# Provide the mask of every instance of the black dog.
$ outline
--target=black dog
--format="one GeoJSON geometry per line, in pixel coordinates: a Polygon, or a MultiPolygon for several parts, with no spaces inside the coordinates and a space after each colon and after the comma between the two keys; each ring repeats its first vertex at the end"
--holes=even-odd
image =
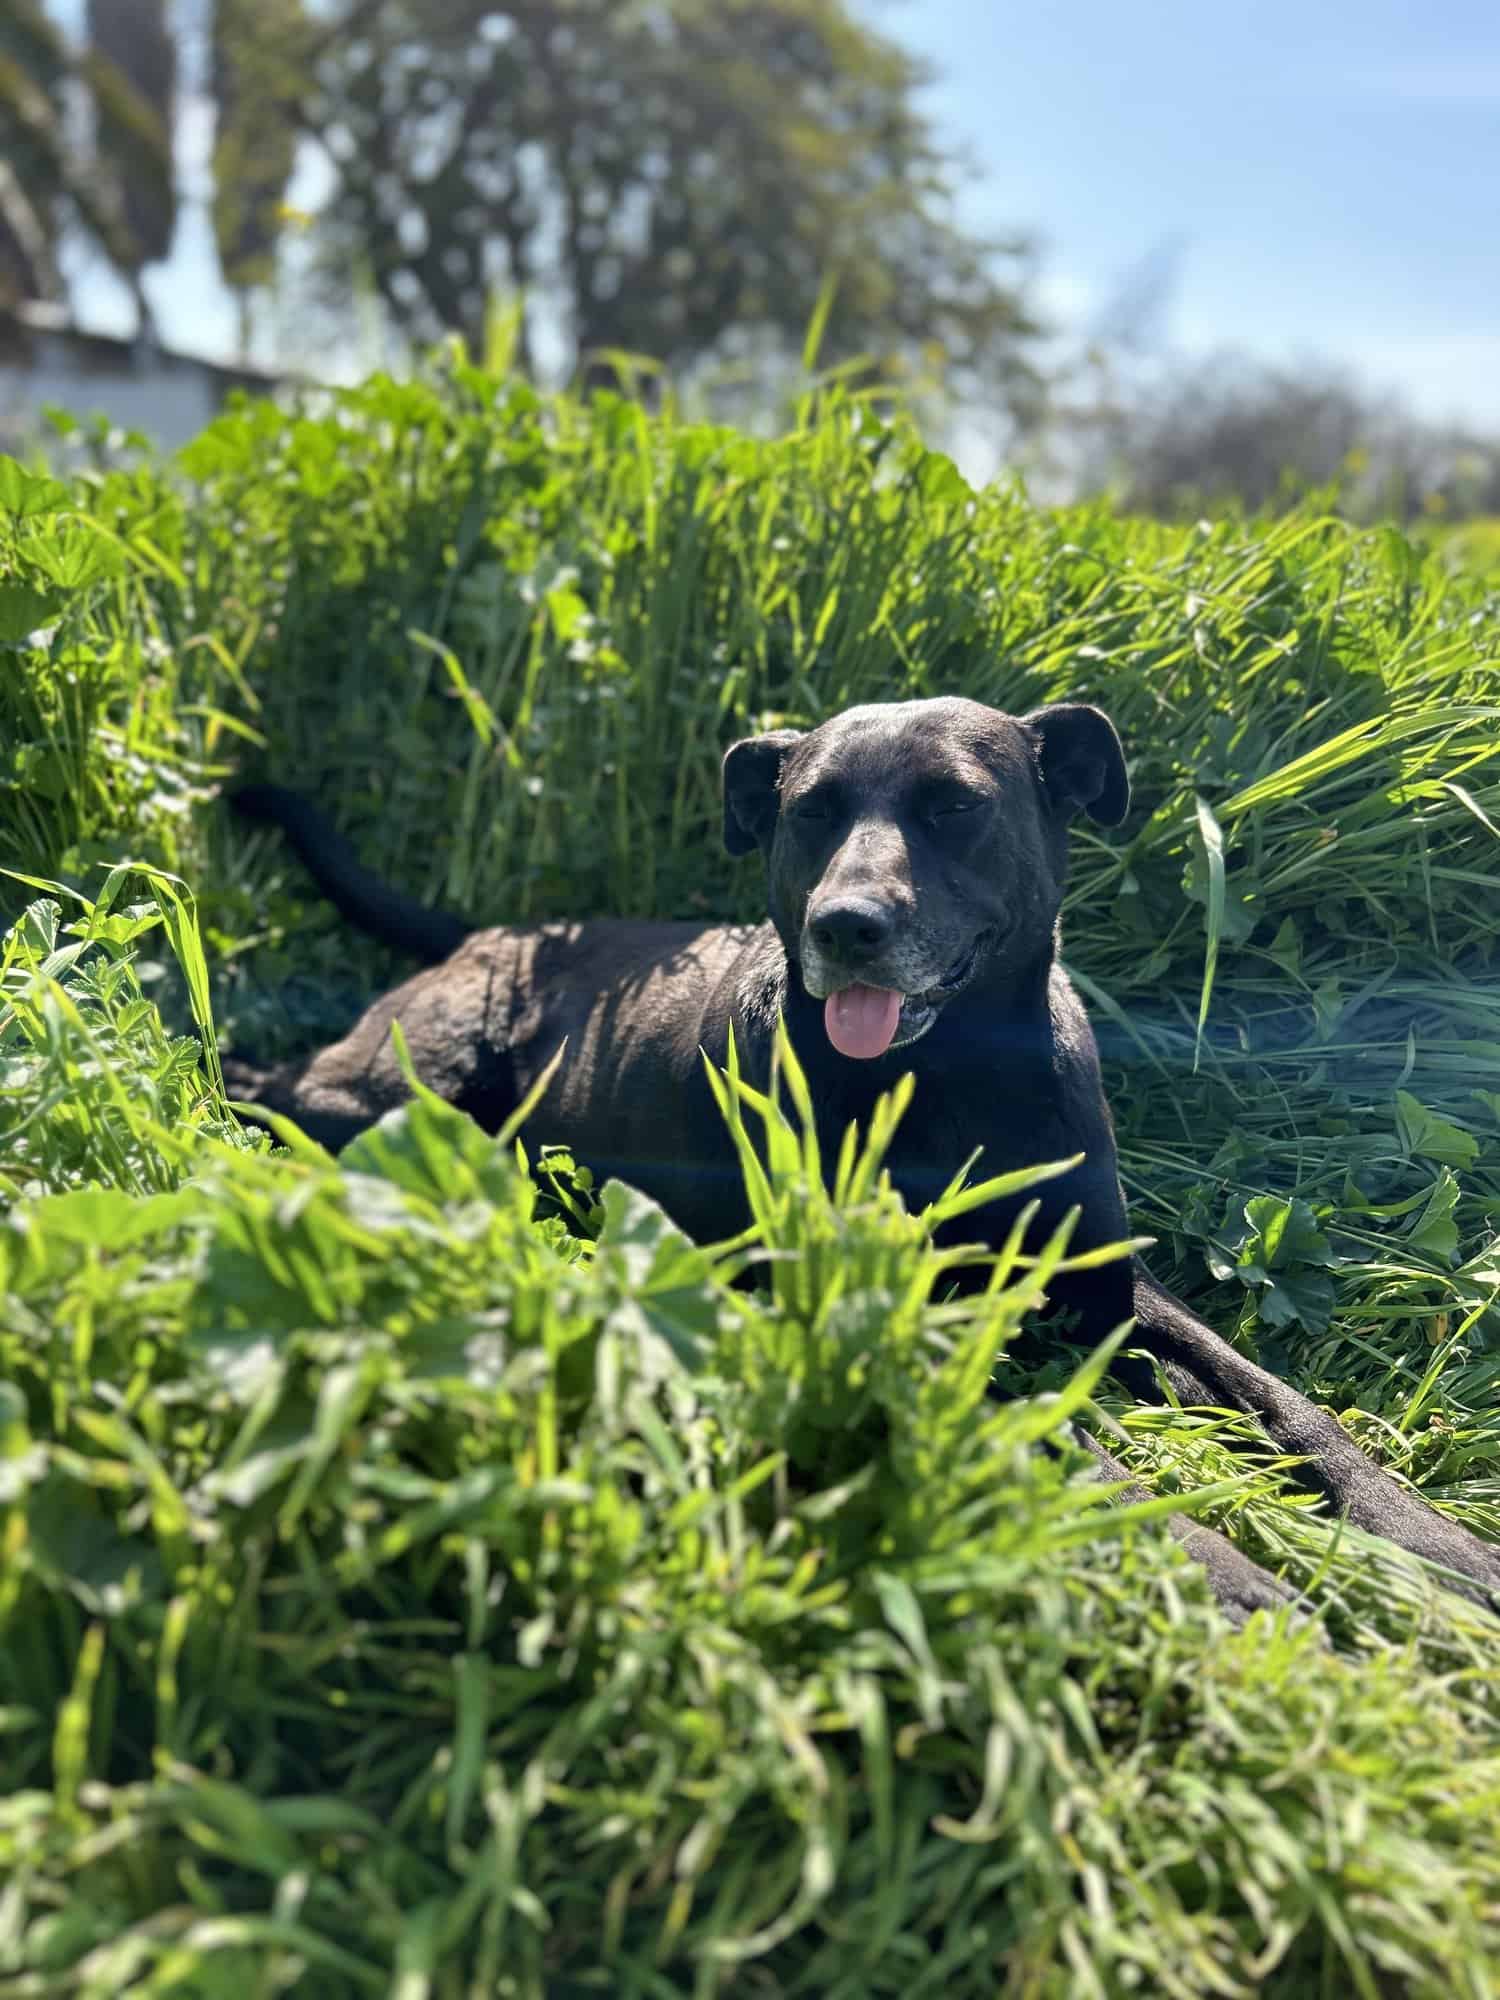
{"type": "MultiPolygon", "coordinates": [[[[422,1080],[493,1132],[567,1038],[567,1057],[532,1118],[535,1137],[650,1193],[700,1241],[729,1236],[747,1221],[740,1174],[702,1071],[701,1050],[722,1064],[732,1026],[748,1079],[765,1085],[778,1013],[807,1073],[825,1157],[906,1068],[917,1073],[917,1098],[888,1155],[893,1181],[913,1207],[933,1199],[978,1146],[984,1175],[1084,1154],[1083,1164],[1038,1189],[1037,1242],[1076,1205],[1075,1252],[1119,1241],[1129,1233],[1092,1030],[1055,954],[1071,817],[1081,809],[1108,826],[1123,820],[1130,795],[1115,729],[1097,708],[1061,703],[1017,719],[964,699],[853,708],[805,734],[786,730],[736,743],[724,758],[725,842],[735,855],[761,850],[768,872],[770,922],[751,929],[620,921],[479,930],[399,897],[366,872],[313,807],[273,786],[239,792],[238,810],[282,825],[321,887],[350,919],[439,964],[374,1003],[346,1038],[309,1059],[262,1074],[229,1066],[231,1086],[336,1148],[407,1095],[388,1032],[398,1019],[422,1080]]],[[[1081,1338],[1097,1342],[1133,1313],[1135,1339],[1185,1400],[1252,1412],[1280,1449],[1306,1457],[1299,1476],[1357,1524],[1456,1572],[1476,1599],[1500,1602],[1500,1555],[1368,1461],[1331,1416],[1236,1352],[1132,1261],[1117,1260],[1054,1284],[1051,1303],[1075,1311],[1081,1338]]],[[[1215,1532],[1179,1520],[1175,1527],[1233,1616],[1287,1594],[1215,1532]]],[[[1003,1242],[1020,1201],[966,1215],[955,1228],[965,1241],[1003,1242]]],[[[1150,1361],[1121,1359],[1115,1372],[1148,1397],[1158,1384],[1150,1361]]],[[[1106,1475],[1125,1474],[1094,1444],[1106,1475]]]]}

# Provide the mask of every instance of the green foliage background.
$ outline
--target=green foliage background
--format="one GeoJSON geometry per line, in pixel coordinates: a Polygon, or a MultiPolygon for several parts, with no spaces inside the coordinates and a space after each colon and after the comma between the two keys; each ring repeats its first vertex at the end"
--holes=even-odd
{"type": "Polygon", "coordinates": [[[639,1199],[605,1191],[592,1248],[564,1235],[512,1153],[427,1103],[334,1162],[238,1135],[189,1024],[269,1054],[335,1028],[395,966],[336,926],[274,842],[228,823],[214,792],[232,767],[311,787],[393,878],[488,921],[558,912],[755,915],[760,884],[719,851],[717,758],[734,734],[869,699],[959,690],[1012,708],[1071,693],[1109,707],[1131,751],[1137,804],[1118,838],[1078,837],[1064,946],[1101,1029],[1136,1225],[1160,1238],[1152,1260],[1219,1324],[1342,1413],[1369,1448],[1482,1533],[1498,1536],[1500,601],[1486,582],[1383,529],[1358,533],[1314,514],[1173,528],[983,493],[861,399],[826,391],[774,442],[684,423],[614,396],[546,402],[452,360],[416,384],[376,381],[295,416],[243,404],[166,470],[102,473],[69,490],[0,464],[0,863],[16,872],[0,1002],[0,1539],[0,1993],[861,1993],[1488,1994],[1500,1979],[1496,1619],[1444,1593],[1412,1563],[1329,1522],[1213,1415],[1135,1411],[1024,1326],[1037,1275],[1000,1263],[989,1295],[962,1307],[923,1305],[934,1254],[869,1173],[829,1206],[787,1132],[762,1227],[790,1261],[758,1302],[730,1289],[744,1252],[688,1245],[639,1199]],[[1307,1590],[1311,1624],[1231,1634],[1151,1515],[1099,1507],[1063,1430],[1084,1399],[1127,1428],[1126,1454],[1168,1505],[1186,1501],[1307,1590]],[[992,1353],[1015,1400],[983,1400],[992,1353]]]}

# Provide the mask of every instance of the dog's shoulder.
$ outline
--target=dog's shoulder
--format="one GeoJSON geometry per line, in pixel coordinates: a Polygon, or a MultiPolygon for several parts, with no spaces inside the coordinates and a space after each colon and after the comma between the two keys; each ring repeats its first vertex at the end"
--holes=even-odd
{"type": "Polygon", "coordinates": [[[778,1021],[786,1004],[788,985],[788,965],[785,952],[771,924],[737,927],[725,934],[734,941],[725,979],[715,997],[728,1022],[732,1022],[742,1053],[756,1057],[763,1052],[768,1058],[778,1021]]]}
{"type": "Polygon", "coordinates": [[[1072,980],[1062,965],[1054,960],[1049,973],[1048,1005],[1055,1045],[1063,1060],[1098,1065],[1097,1043],[1087,1010],[1072,980]]]}
{"type": "Polygon", "coordinates": [[[1050,974],[1049,1002],[1059,1113],[1067,1125],[1079,1134],[1080,1140],[1092,1148],[1107,1134],[1112,1145],[1112,1121],[1104,1088],[1099,1052],[1092,1024],[1081,997],[1061,965],[1054,963],[1050,974]]]}

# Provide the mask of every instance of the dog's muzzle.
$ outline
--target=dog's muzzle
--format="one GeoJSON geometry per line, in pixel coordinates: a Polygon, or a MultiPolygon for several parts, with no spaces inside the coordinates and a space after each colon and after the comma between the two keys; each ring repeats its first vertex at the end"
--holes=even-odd
{"type": "Polygon", "coordinates": [[[899,1049],[916,1041],[931,1028],[941,1008],[967,986],[976,971],[984,944],[988,942],[989,933],[982,933],[964,955],[947,969],[941,980],[921,992],[903,994],[897,1030],[891,1046],[899,1049]]]}
{"type": "MultiPolygon", "coordinates": [[[[889,1042],[880,1054],[910,1046],[930,1030],[943,1006],[953,999],[971,982],[995,933],[990,929],[979,933],[962,955],[942,970],[938,978],[918,985],[906,968],[891,964],[874,964],[862,969],[862,979],[845,968],[830,966],[815,947],[805,950],[802,967],[803,984],[812,998],[826,1000],[852,989],[901,995],[899,1010],[889,1042]]],[[[830,1036],[838,1043],[830,1023],[830,1036]]]]}

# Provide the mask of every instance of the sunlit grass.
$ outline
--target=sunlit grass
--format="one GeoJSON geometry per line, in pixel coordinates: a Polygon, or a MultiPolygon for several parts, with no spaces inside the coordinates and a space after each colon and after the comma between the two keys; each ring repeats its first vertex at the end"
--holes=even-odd
{"type": "Polygon", "coordinates": [[[811,1152],[795,1063],[780,1064],[775,1102],[713,1071],[749,1179],[754,1237],[698,1247],[630,1192],[561,1181],[585,1240],[563,1231],[540,1125],[498,1144],[425,1097],[342,1155],[273,1153],[230,1123],[194,1020],[269,1054],[339,1025],[394,964],[335,925],[275,843],[228,823],[211,794],[231,764],[313,787],[384,871],[485,921],[561,912],[759,915],[759,881],[719,851],[718,754],[737,732],[866,699],[956,690],[1016,708],[1068,693],[1102,701],[1128,740],[1137,804],[1119,837],[1078,837],[1064,945],[1100,1027],[1135,1226],[1158,1238],[1151,1260],[1225,1330],[1345,1415],[1365,1446],[1481,1532],[1500,1537],[1500,1000],[1500,605],[1396,534],[1309,516],[1174,529],[968,491],[947,464],[837,393],[771,443],[646,415],[624,400],[551,404],[461,370],[444,383],[367,385],[312,422],[247,405],[192,448],[179,485],[152,471],[96,480],[71,515],[42,483],[0,493],[0,855],[13,914],[0,989],[0,1806],[0,1994],[863,1994],[1488,1995],[1500,1980],[1500,1776],[1493,1618],[1437,1590],[1415,1562],[1329,1522],[1230,1417],[1128,1408],[1090,1357],[1049,1345],[1029,1319],[1049,1262],[974,1251],[989,1284],[949,1301],[931,1214],[907,1215],[879,1170],[905,1091],[832,1162],[811,1152]],[[1304,1589],[1313,1620],[1229,1632],[1154,1513],[1184,1503],[1304,1589]],[[1113,1507],[1067,1440],[1078,1417],[1124,1425],[1123,1453],[1160,1499],[1113,1507]]]}

